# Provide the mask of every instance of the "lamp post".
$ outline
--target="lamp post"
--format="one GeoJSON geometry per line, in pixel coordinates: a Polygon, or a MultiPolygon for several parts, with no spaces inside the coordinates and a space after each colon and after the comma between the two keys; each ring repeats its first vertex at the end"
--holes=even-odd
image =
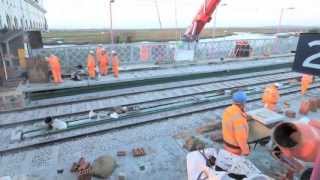
{"type": "Polygon", "coordinates": [[[217,22],[216,24],[217,18],[218,9],[221,7],[224,7],[228,5],[227,3],[223,3],[219,5],[216,9],[215,13],[214,14],[213,23],[213,27],[212,38],[214,39],[215,38],[215,34],[216,34],[215,30],[217,27],[217,22]]]}
{"type": "Polygon", "coordinates": [[[293,10],[296,8],[294,7],[289,7],[287,8],[281,8],[279,20],[278,28],[277,29],[277,33],[280,33],[283,19],[284,14],[286,10],[293,10]]]}
{"type": "MultiPolygon", "coordinates": [[[[289,7],[285,8],[281,8],[279,20],[279,22],[276,33],[277,33],[277,34],[281,32],[281,28],[284,14],[286,10],[293,10],[296,8],[294,7],[289,7]]],[[[273,51],[275,51],[276,49],[277,53],[280,53],[280,42],[277,36],[276,35],[275,45],[274,43],[273,51]]]]}
{"type": "Polygon", "coordinates": [[[110,35],[111,41],[112,47],[114,43],[113,32],[113,26],[112,11],[112,3],[116,2],[114,1],[116,0],[109,0],[109,7],[110,17],[109,15],[110,19],[110,35]]]}

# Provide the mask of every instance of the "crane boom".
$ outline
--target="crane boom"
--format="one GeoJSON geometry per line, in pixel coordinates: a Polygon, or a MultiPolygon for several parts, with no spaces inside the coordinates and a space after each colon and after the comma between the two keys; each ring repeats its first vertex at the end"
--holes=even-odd
{"type": "Polygon", "coordinates": [[[199,11],[193,20],[192,24],[186,31],[183,36],[183,40],[186,41],[197,41],[199,37],[199,35],[205,26],[212,18],[213,17],[211,17],[220,2],[220,0],[205,0],[204,4],[201,7],[199,11]]]}

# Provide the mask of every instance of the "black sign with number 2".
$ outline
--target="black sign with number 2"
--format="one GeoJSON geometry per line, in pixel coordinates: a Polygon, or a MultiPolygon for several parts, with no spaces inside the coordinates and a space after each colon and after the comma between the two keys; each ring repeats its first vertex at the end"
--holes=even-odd
{"type": "Polygon", "coordinates": [[[318,33],[302,33],[300,36],[297,49],[296,51],[295,60],[293,66],[293,70],[298,72],[315,75],[320,75],[320,34],[318,33]]]}

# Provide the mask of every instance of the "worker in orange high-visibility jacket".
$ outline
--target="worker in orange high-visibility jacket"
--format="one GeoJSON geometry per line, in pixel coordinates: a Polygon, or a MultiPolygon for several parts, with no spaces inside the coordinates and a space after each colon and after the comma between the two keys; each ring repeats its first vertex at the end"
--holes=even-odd
{"type": "Polygon", "coordinates": [[[242,155],[246,156],[250,154],[250,149],[248,143],[249,129],[247,121],[247,116],[244,110],[245,105],[247,98],[246,93],[242,91],[238,91],[233,94],[233,104],[225,109],[223,113],[222,126],[222,130],[224,146],[224,149],[234,154],[238,155],[242,155]]]}
{"type": "Polygon", "coordinates": [[[313,77],[312,75],[304,74],[303,73],[301,80],[301,94],[303,95],[305,94],[312,83],[313,81],[313,77]]]}
{"type": "Polygon", "coordinates": [[[109,55],[105,49],[102,49],[102,51],[99,61],[99,70],[101,75],[104,76],[108,74],[109,62],[109,55]]]}
{"type": "Polygon", "coordinates": [[[119,62],[120,64],[119,59],[117,53],[114,51],[112,51],[112,69],[114,76],[114,77],[118,78],[119,76],[119,62]]]}
{"type": "Polygon", "coordinates": [[[53,79],[55,84],[56,83],[61,83],[63,82],[62,77],[61,70],[60,59],[56,56],[52,54],[52,55],[49,56],[49,58],[46,58],[52,73],[53,79]]]}
{"type": "Polygon", "coordinates": [[[103,49],[103,45],[101,44],[100,43],[96,49],[96,58],[99,63],[102,53],[103,49]]]}
{"type": "Polygon", "coordinates": [[[94,52],[92,51],[90,51],[88,56],[87,59],[87,68],[89,77],[93,79],[94,78],[96,77],[96,61],[94,56],[94,52]]]}
{"type": "Polygon", "coordinates": [[[267,86],[262,97],[262,100],[264,104],[265,108],[267,108],[273,111],[276,111],[276,107],[279,99],[280,97],[278,89],[280,85],[281,84],[275,83],[274,84],[267,86]]]}

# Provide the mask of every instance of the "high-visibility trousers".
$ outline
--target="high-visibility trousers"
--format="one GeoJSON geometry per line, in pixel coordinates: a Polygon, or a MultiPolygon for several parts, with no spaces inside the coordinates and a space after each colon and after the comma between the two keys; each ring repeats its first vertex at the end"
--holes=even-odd
{"type": "Polygon", "coordinates": [[[62,77],[61,73],[61,69],[58,67],[56,68],[52,68],[51,72],[52,70],[52,73],[53,79],[55,83],[62,83],[63,81],[61,75],[62,77]]]}

